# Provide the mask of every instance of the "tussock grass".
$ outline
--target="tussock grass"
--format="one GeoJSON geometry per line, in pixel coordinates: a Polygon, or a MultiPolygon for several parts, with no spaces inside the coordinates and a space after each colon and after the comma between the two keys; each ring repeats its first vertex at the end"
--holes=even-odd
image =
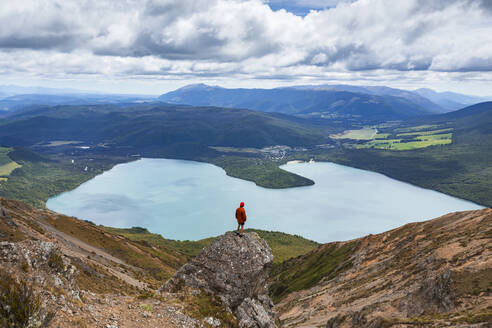
{"type": "Polygon", "coordinates": [[[338,274],[353,266],[350,257],[353,251],[356,246],[356,242],[349,242],[344,244],[336,243],[326,244],[315,250],[307,254],[274,266],[271,273],[271,279],[273,282],[270,289],[270,295],[274,302],[278,302],[284,297],[292,292],[310,288],[314,286],[323,279],[332,279],[338,274]]]}
{"type": "MultiPolygon", "coordinates": [[[[106,231],[123,236],[129,239],[160,248],[169,252],[177,252],[186,255],[188,258],[196,256],[203,248],[210,245],[218,237],[213,237],[195,241],[182,241],[166,239],[161,235],[149,232],[146,228],[136,227],[127,229],[107,227],[103,227],[106,231]]],[[[313,241],[304,238],[300,236],[292,235],[280,232],[276,232],[253,229],[246,229],[245,232],[256,232],[261,238],[265,239],[272,250],[274,257],[274,263],[280,263],[288,259],[302,255],[316,248],[320,245],[313,241]]]]}
{"type": "Polygon", "coordinates": [[[33,288],[24,281],[19,282],[13,277],[5,272],[0,271],[0,326],[6,328],[20,328],[22,327],[37,328],[47,327],[53,318],[55,313],[47,311],[43,306],[40,296],[34,292],[33,288]]]}

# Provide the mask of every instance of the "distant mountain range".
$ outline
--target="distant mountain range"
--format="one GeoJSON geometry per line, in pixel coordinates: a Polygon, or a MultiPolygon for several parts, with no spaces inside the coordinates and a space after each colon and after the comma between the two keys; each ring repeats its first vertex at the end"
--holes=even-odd
{"type": "Polygon", "coordinates": [[[44,105],[48,106],[63,105],[117,104],[122,103],[139,103],[149,101],[155,101],[156,96],[140,95],[110,94],[71,89],[62,89],[38,87],[26,87],[11,85],[0,86],[0,117],[5,116],[17,111],[31,108],[34,106],[44,105]]]}
{"type": "Polygon", "coordinates": [[[306,118],[341,120],[345,122],[371,123],[392,120],[406,120],[424,115],[445,113],[491,99],[448,92],[436,92],[430,89],[420,89],[413,91],[391,88],[383,86],[321,85],[309,85],[267,89],[230,89],[202,84],[192,84],[157,97],[150,95],[109,94],[72,89],[62,89],[38,87],[0,86],[0,117],[7,116],[22,110],[29,110],[38,106],[120,104],[125,105],[159,101],[172,104],[179,104],[195,106],[208,106],[251,109],[259,111],[286,114],[306,118]]]}
{"type": "Polygon", "coordinates": [[[484,101],[484,98],[475,97],[451,93],[438,93],[428,89],[420,89],[416,91],[410,91],[386,87],[372,86],[363,87],[359,86],[341,85],[298,86],[270,89],[230,89],[202,84],[193,84],[159,96],[159,100],[169,103],[199,106],[213,106],[251,109],[268,112],[276,112],[293,115],[328,118],[347,117],[357,118],[368,121],[402,120],[423,115],[443,113],[465,107],[470,104],[484,101]]]}
{"type": "Polygon", "coordinates": [[[103,95],[107,96],[111,95],[116,96],[139,97],[149,97],[156,98],[152,95],[132,94],[109,93],[107,92],[88,90],[84,90],[69,88],[54,88],[35,86],[2,85],[0,85],[0,98],[4,97],[8,97],[16,95],[36,94],[41,95],[97,95],[101,96],[103,95]]]}
{"type": "Polygon", "coordinates": [[[75,94],[93,94],[98,92],[91,92],[82,90],[67,88],[53,88],[34,86],[29,86],[7,85],[0,85],[0,97],[6,97],[23,94],[37,94],[52,95],[75,94]]]}
{"type": "Polygon", "coordinates": [[[141,96],[101,94],[61,94],[57,95],[43,94],[22,94],[7,97],[0,100],[0,117],[22,110],[26,110],[33,107],[42,106],[71,105],[86,105],[109,104],[117,104],[140,103],[150,101],[154,101],[154,99],[149,97],[141,96]]]}
{"type": "Polygon", "coordinates": [[[450,92],[437,92],[431,89],[423,88],[413,91],[416,93],[426,98],[444,108],[450,111],[456,110],[464,107],[478,103],[484,102],[492,100],[492,97],[481,97],[473,96],[450,92]]]}

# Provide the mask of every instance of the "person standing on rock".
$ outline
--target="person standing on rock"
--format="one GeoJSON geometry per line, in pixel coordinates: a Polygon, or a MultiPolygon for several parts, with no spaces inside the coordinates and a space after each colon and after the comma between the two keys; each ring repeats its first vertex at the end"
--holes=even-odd
{"type": "Polygon", "coordinates": [[[246,221],[247,216],[244,208],[244,202],[240,202],[240,207],[236,209],[235,217],[236,217],[238,224],[236,234],[242,237],[242,235],[244,228],[244,224],[246,221]]]}

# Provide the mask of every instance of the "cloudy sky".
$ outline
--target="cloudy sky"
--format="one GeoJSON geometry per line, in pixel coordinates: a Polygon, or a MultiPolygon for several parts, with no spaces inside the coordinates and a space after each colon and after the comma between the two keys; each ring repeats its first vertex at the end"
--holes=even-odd
{"type": "Polygon", "coordinates": [[[24,0],[3,0],[0,10],[0,84],[32,85],[116,92],[157,94],[191,83],[207,83],[230,87],[270,87],[299,84],[337,83],[392,86],[412,89],[422,87],[492,96],[492,1],[486,0],[290,0],[24,0]]]}

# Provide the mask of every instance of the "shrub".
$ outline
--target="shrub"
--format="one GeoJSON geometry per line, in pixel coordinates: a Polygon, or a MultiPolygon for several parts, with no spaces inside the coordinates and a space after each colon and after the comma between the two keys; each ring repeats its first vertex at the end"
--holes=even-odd
{"type": "Polygon", "coordinates": [[[43,308],[40,296],[33,291],[32,287],[24,282],[17,282],[12,276],[0,271],[0,326],[7,328],[38,328],[47,327],[51,320],[53,319],[54,313],[48,312],[43,308]]]}
{"type": "Polygon", "coordinates": [[[48,265],[52,268],[56,270],[57,272],[61,272],[64,271],[65,266],[61,255],[57,250],[53,249],[50,253],[48,257],[48,265]]]}

